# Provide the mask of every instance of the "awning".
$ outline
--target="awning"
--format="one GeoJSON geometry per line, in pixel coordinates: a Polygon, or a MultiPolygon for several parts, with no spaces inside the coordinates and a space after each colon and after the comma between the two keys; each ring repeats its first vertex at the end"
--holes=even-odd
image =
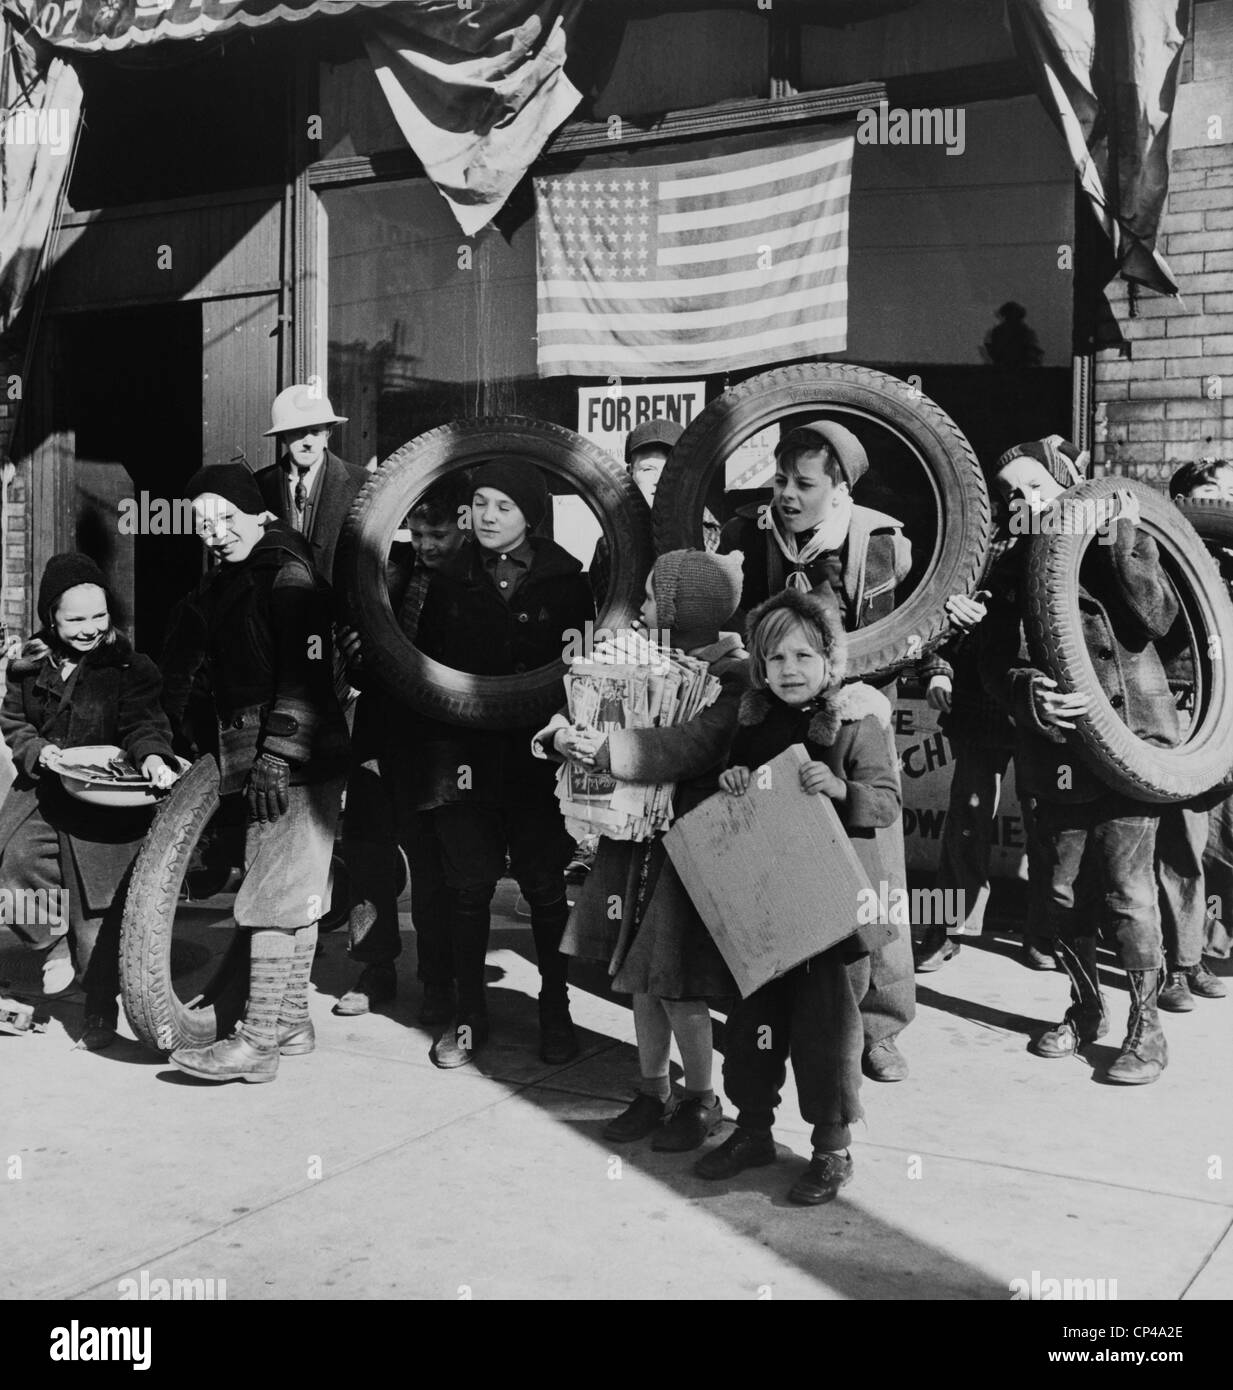
{"type": "MultiPolygon", "coordinates": [[[[81,0],[81,4],[61,3],[56,0],[6,0],[5,8],[19,12],[40,35],[59,48],[82,52],[117,51],[162,41],[201,39],[229,29],[255,27],[380,8],[409,8],[405,0],[81,0]]],[[[448,0],[448,8],[460,14],[456,0],[448,0]]],[[[433,9],[447,7],[430,0],[433,9]]]]}

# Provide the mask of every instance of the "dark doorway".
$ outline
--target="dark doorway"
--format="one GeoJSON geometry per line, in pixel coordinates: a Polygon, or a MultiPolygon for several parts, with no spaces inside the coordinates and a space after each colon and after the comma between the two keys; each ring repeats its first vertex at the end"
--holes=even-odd
{"type": "Polygon", "coordinates": [[[158,657],[171,607],[199,579],[203,553],[192,533],[184,534],[184,509],[178,498],[183,485],[202,462],[202,312],[198,302],[63,316],[60,320],[63,350],[61,380],[67,397],[64,415],[75,436],[74,467],[76,546],[100,563],[125,611],[121,617],[139,649],[158,657]]]}

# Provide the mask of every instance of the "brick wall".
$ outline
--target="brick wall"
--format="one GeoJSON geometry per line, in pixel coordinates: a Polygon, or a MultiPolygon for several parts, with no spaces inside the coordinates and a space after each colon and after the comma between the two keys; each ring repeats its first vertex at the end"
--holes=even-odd
{"type": "Polygon", "coordinates": [[[1106,292],[1128,346],[1128,355],[1114,348],[1097,354],[1094,379],[1095,418],[1094,459],[1111,471],[1162,484],[1180,464],[1207,455],[1233,456],[1233,113],[1230,108],[1230,84],[1216,73],[1233,58],[1233,30],[1217,25],[1218,7],[1204,3],[1197,7],[1192,61],[1186,63],[1174,113],[1169,192],[1158,245],[1179,283],[1178,299],[1142,292],[1133,305],[1128,284],[1118,280],[1106,292]]]}
{"type": "MultiPolygon", "coordinates": [[[[13,635],[26,636],[28,623],[29,547],[28,480],[25,467],[19,467],[8,487],[3,516],[3,573],[0,577],[0,638],[6,640],[13,635]]],[[[9,398],[9,379],[20,371],[20,357],[10,359],[0,353],[0,467],[9,461],[14,427],[20,402],[9,398]]],[[[0,645],[0,670],[3,670],[3,647],[0,645]]]]}

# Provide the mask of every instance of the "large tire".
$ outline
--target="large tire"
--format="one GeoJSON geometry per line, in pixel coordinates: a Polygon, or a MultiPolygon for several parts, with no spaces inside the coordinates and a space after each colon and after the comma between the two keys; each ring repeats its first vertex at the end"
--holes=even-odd
{"type": "Polygon", "coordinates": [[[936,500],[937,536],[932,557],[913,593],[892,614],[849,637],[849,679],[878,679],[889,676],[933,649],[951,633],[943,603],[951,594],[974,592],[983,576],[992,537],[990,498],[980,464],[963,432],[939,407],[901,380],[871,369],[838,364],[807,364],[774,370],[749,379],[716,398],[691,423],[673,451],[658,484],[652,515],[657,552],[702,545],[702,511],[729,455],[743,441],[787,416],[822,410],[829,416],[873,421],[893,432],[915,454],[931,484],[936,500]]]}
{"type": "Polygon", "coordinates": [[[234,932],[217,970],[192,1008],[176,995],[172,965],[173,937],[180,890],[194,848],[219,805],[219,768],[213,756],[205,756],[180,778],[158,811],[132,870],[121,927],[121,991],[125,1012],[139,1039],[158,1052],[169,1053],[178,1047],[206,1045],[227,1034],[241,1012],[248,987],[244,955],[247,933],[234,932]]]}
{"type": "Polygon", "coordinates": [[[1093,713],[1076,721],[1075,735],[1081,756],[1107,786],[1141,801],[1165,805],[1197,798],[1226,780],[1233,766],[1233,721],[1229,717],[1233,688],[1228,669],[1233,656],[1233,609],[1217,568],[1199,535],[1174,504],[1155,488],[1120,476],[1089,480],[1066,494],[1076,502],[1110,502],[1118,491],[1130,491],[1138,501],[1141,529],[1157,543],[1163,566],[1182,604],[1178,625],[1167,640],[1188,629],[1195,662],[1195,705],[1186,742],[1171,750],[1150,745],[1135,737],[1102,692],[1083,635],[1078,603],[1080,565],[1092,535],[1039,534],[1032,538],[1028,557],[1026,591],[1026,629],[1033,660],[1066,691],[1092,692],[1097,697],[1093,713]]]}
{"type": "Polygon", "coordinates": [[[459,672],[423,655],[400,629],[390,605],[385,578],[385,562],[394,534],[415,501],[426,489],[453,470],[496,459],[528,459],[573,484],[598,515],[611,555],[611,578],[597,629],[627,627],[642,605],[644,580],[653,560],[649,509],[628,473],[617,460],[570,429],[519,417],[490,417],[451,423],[420,435],[390,456],[356,498],[340,537],[336,572],[343,575],[343,595],[348,621],[361,634],[365,668],[394,699],[427,715],[472,728],[525,727],[549,716],[563,701],[563,661],[521,675],[482,676],[459,672]]]}
{"type": "Polygon", "coordinates": [[[1219,547],[1233,550],[1233,502],[1214,498],[1187,499],[1174,504],[1206,543],[1219,547]]]}

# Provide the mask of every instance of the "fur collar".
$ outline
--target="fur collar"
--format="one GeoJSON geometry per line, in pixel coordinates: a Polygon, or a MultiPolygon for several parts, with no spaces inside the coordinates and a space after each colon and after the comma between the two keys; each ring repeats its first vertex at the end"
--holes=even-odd
{"type": "MultiPolygon", "coordinates": [[[[115,642],[100,646],[83,656],[81,666],[99,669],[128,667],[132,662],[133,648],[128,638],[122,633],[117,633],[115,642]]],[[[8,665],[8,675],[18,680],[39,673],[50,654],[50,649],[41,635],[37,633],[27,641],[20,656],[13,658],[8,665]]]]}
{"type": "MultiPolygon", "coordinates": [[[[891,704],[884,694],[863,682],[854,682],[832,690],[815,702],[815,711],[811,717],[807,732],[808,740],[823,746],[832,746],[838,736],[841,724],[857,721],[872,714],[888,731],[891,725],[891,704]]],[[[755,727],[763,724],[775,707],[789,709],[767,691],[749,690],[741,697],[737,722],[744,727],[755,727]]]]}

